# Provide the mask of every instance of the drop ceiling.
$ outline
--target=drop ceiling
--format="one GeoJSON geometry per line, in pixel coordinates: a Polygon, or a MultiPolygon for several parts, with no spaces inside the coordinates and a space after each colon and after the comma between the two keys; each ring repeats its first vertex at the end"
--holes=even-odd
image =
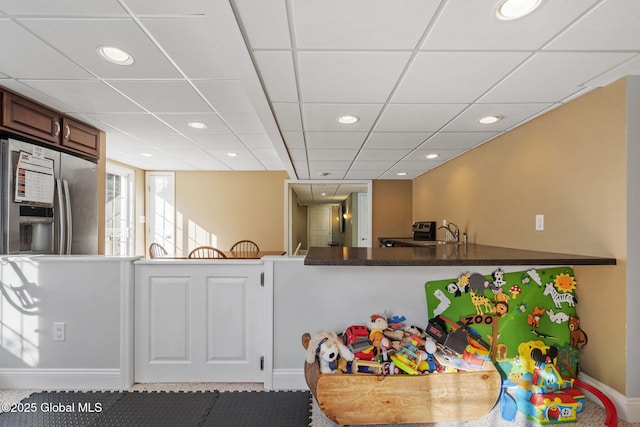
{"type": "Polygon", "coordinates": [[[106,131],[108,158],[148,170],[285,170],[293,180],[325,180],[411,179],[454,157],[598,87],[640,71],[640,5],[637,0],[546,0],[532,15],[513,21],[501,21],[495,18],[496,0],[207,0],[61,0],[54,2],[31,0],[0,0],[0,84],[106,131]],[[95,52],[99,45],[114,45],[132,53],[135,63],[122,67],[105,61],[95,52]],[[504,117],[494,125],[480,125],[477,120],[490,114],[504,117]],[[336,118],[346,114],[359,117],[359,122],[342,126],[336,118]],[[207,124],[207,129],[192,129],[186,124],[195,121],[207,124]],[[440,154],[435,160],[425,159],[430,152],[440,154]]]}

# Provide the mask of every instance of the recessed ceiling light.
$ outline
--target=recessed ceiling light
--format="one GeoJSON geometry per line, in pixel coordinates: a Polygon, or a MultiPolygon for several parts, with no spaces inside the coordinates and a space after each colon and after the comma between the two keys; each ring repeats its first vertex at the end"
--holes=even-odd
{"type": "Polygon", "coordinates": [[[339,123],[344,124],[353,124],[359,121],[359,118],[355,116],[347,115],[343,116],[342,116],[337,119],[339,123]]]}
{"type": "Polygon", "coordinates": [[[208,127],[205,123],[197,122],[190,122],[189,121],[188,126],[195,129],[204,129],[208,127]]]}
{"type": "Polygon", "coordinates": [[[132,56],[127,52],[123,50],[116,47],[110,46],[98,46],[97,50],[100,55],[105,59],[115,64],[120,65],[128,65],[133,64],[134,60],[132,56]]]}
{"type": "Polygon", "coordinates": [[[399,172],[395,174],[398,176],[406,176],[409,174],[406,172],[399,172]]]}
{"type": "Polygon", "coordinates": [[[492,124],[497,122],[501,120],[503,118],[500,116],[487,116],[478,120],[478,123],[483,124],[492,124]]]}
{"type": "Polygon", "coordinates": [[[232,157],[237,157],[238,155],[238,153],[233,152],[229,152],[228,151],[227,156],[232,157]]]}
{"type": "Polygon", "coordinates": [[[431,153],[424,156],[428,159],[434,159],[440,156],[438,155],[440,154],[435,153],[431,153]]]}
{"type": "Polygon", "coordinates": [[[140,154],[141,156],[146,157],[153,157],[153,154],[148,153],[144,152],[140,154]]]}
{"type": "Polygon", "coordinates": [[[322,196],[326,196],[328,194],[326,193],[321,193],[322,196]]]}
{"type": "Polygon", "coordinates": [[[520,18],[533,12],[540,4],[542,0],[505,0],[497,7],[496,16],[502,20],[511,20],[520,18]]]}

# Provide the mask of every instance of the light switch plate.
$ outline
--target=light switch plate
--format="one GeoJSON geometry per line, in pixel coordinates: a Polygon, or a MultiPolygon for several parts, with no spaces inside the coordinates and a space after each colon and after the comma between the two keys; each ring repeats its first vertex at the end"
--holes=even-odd
{"type": "Polygon", "coordinates": [[[536,231],[543,231],[544,229],[544,215],[542,214],[537,214],[535,218],[535,227],[536,231]]]}

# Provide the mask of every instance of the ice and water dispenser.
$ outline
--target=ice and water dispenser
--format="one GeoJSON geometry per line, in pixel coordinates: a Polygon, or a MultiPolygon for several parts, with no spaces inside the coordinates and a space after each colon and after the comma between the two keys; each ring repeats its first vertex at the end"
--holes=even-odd
{"type": "Polygon", "coordinates": [[[19,252],[42,253],[54,253],[54,209],[51,207],[47,207],[27,205],[19,205],[19,252]]]}

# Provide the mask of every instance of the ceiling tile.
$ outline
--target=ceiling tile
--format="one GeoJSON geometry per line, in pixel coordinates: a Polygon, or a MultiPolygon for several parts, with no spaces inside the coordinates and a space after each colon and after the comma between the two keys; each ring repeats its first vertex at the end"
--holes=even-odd
{"type": "Polygon", "coordinates": [[[240,134],[261,134],[265,133],[263,125],[258,115],[254,113],[221,113],[222,119],[226,121],[235,133],[240,134]]]}
{"type": "Polygon", "coordinates": [[[252,149],[251,151],[259,161],[266,169],[271,170],[282,170],[283,166],[281,161],[275,150],[271,149],[252,149]]]}
{"type": "Polygon", "coordinates": [[[200,113],[212,112],[210,108],[187,82],[175,80],[147,80],[143,81],[125,80],[114,80],[109,83],[150,112],[155,113],[183,113],[187,112],[200,113]]]}
{"type": "Polygon", "coordinates": [[[170,148],[195,148],[195,146],[186,138],[176,133],[154,134],[139,133],[134,135],[137,138],[153,146],[161,149],[170,148]]]}
{"type": "Polygon", "coordinates": [[[338,150],[324,150],[308,149],[307,154],[309,161],[313,162],[320,161],[325,161],[346,160],[351,161],[355,156],[358,152],[358,150],[348,150],[344,149],[338,150]]]}
{"type": "Polygon", "coordinates": [[[71,79],[90,78],[91,74],[84,70],[79,66],[65,57],[45,43],[12,21],[8,20],[0,20],[0,40],[5,40],[0,45],[0,55],[3,59],[0,65],[0,71],[4,74],[14,78],[23,79],[31,78],[62,79],[71,79]]]}
{"type": "Polygon", "coordinates": [[[82,0],[57,0],[54,2],[43,2],[36,0],[24,0],[20,1],[8,0],[0,0],[0,9],[4,14],[21,15],[60,16],[85,16],[89,17],[108,16],[122,16],[127,15],[125,11],[120,5],[117,0],[102,0],[97,2],[82,0]]]}
{"type": "MultiPolygon", "coordinates": [[[[238,64],[249,59],[245,47],[240,31],[226,19],[218,18],[212,23],[210,18],[202,17],[185,19],[142,19],[142,23],[187,77],[192,79],[203,78],[238,78],[238,64]],[[180,37],[175,36],[180,33],[180,37]]],[[[217,13],[225,14],[229,12],[221,8],[217,13]]],[[[213,5],[223,5],[223,2],[209,2],[213,5]]]]}
{"type": "Polygon", "coordinates": [[[357,162],[364,161],[397,161],[401,159],[408,154],[412,150],[408,149],[401,150],[397,149],[362,149],[358,155],[356,160],[357,162]]]}
{"type": "Polygon", "coordinates": [[[436,164],[448,160],[464,151],[463,149],[447,149],[449,150],[442,149],[438,150],[439,158],[432,160],[426,159],[426,155],[430,154],[434,151],[427,149],[419,149],[415,150],[402,160],[401,164],[409,166],[414,163],[416,168],[418,167],[418,163],[424,165],[428,165],[432,163],[436,164]]]}
{"type": "Polygon", "coordinates": [[[218,149],[228,151],[245,149],[245,145],[234,135],[217,135],[209,134],[207,135],[189,135],[189,139],[199,146],[205,149],[218,149]]]}
{"type": "Polygon", "coordinates": [[[272,105],[279,127],[283,131],[302,131],[302,121],[299,104],[295,103],[273,103],[272,105]]]}
{"type": "Polygon", "coordinates": [[[382,103],[388,98],[410,56],[409,52],[364,52],[298,52],[301,95],[303,102],[382,103]]]}
{"type": "Polygon", "coordinates": [[[472,49],[489,50],[536,50],[571,22],[598,0],[573,0],[551,1],[544,2],[535,12],[525,18],[509,21],[502,21],[496,18],[495,13],[498,4],[497,0],[449,0],[428,35],[422,47],[429,50],[468,50],[472,49]],[[461,31],[461,25],[464,25],[464,31],[461,31]]]}
{"type": "Polygon", "coordinates": [[[417,147],[429,137],[433,134],[430,132],[372,132],[369,136],[364,147],[366,149],[412,149],[417,147]]]}
{"type": "Polygon", "coordinates": [[[632,57],[631,53],[605,52],[601,53],[571,52],[542,52],[537,54],[480,99],[481,103],[534,102],[558,102],[580,90],[581,85],[622,62],[632,57]]]}
{"type": "Polygon", "coordinates": [[[528,57],[530,53],[508,52],[424,52],[417,55],[399,86],[391,101],[395,103],[420,103],[427,99],[431,103],[471,103],[493,86],[528,57]]]}
{"type": "Polygon", "coordinates": [[[292,53],[289,51],[258,51],[254,53],[254,57],[267,92],[267,94],[271,102],[298,102],[298,93],[296,81],[292,53]]]}
{"type": "Polygon", "coordinates": [[[169,148],[164,150],[169,155],[200,170],[230,170],[228,166],[221,162],[205,151],[200,149],[184,149],[186,148],[177,149],[169,148]]]}
{"type": "Polygon", "coordinates": [[[144,133],[149,134],[172,133],[174,132],[161,121],[151,114],[145,113],[108,113],[104,114],[88,114],[88,116],[118,130],[120,132],[125,132],[131,134],[144,133]]]}
{"type": "Polygon", "coordinates": [[[307,160],[307,153],[305,149],[289,149],[289,154],[291,158],[294,162],[306,162],[307,160]]]}
{"type": "Polygon", "coordinates": [[[139,27],[131,19],[21,19],[19,22],[44,40],[60,49],[64,55],[102,78],[179,78],[178,72],[139,27]],[[97,53],[97,48],[102,45],[116,46],[129,52],[134,57],[134,63],[127,66],[116,65],[105,60],[97,53]]]}
{"type": "Polygon", "coordinates": [[[13,79],[0,79],[0,85],[6,88],[14,91],[24,96],[48,106],[59,111],[69,111],[73,108],[62,102],[56,98],[48,95],[35,88],[28,85],[24,82],[13,79]]]}
{"type": "Polygon", "coordinates": [[[390,104],[382,114],[380,119],[374,130],[377,131],[391,131],[400,132],[404,131],[415,132],[431,132],[436,131],[443,127],[450,119],[462,111],[468,105],[464,104],[390,104]]]}
{"type": "Polygon", "coordinates": [[[310,131],[323,131],[344,132],[369,131],[378,116],[382,107],[382,104],[323,104],[303,103],[302,110],[305,130],[310,131]],[[360,121],[349,125],[341,124],[336,120],[343,115],[350,115],[358,117],[360,121]]]}
{"type": "Polygon", "coordinates": [[[196,87],[215,109],[219,114],[226,113],[254,113],[255,110],[243,87],[242,83],[238,80],[220,79],[214,80],[201,80],[193,81],[196,87]]]}
{"type": "Polygon", "coordinates": [[[342,0],[324,0],[322,1],[301,1],[293,2],[293,14],[297,48],[305,49],[309,48],[332,49],[414,49],[430,21],[438,5],[437,2],[426,2],[422,0],[405,0],[401,2],[390,2],[386,0],[354,0],[346,2],[342,0]]]}
{"type": "Polygon", "coordinates": [[[376,179],[380,176],[383,175],[386,169],[382,169],[378,170],[349,170],[345,176],[345,179],[376,179]]]}
{"type": "Polygon", "coordinates": [[[362,146],[367,134],[366,132],[306,132],[307,147],[310,149],[358,149],[362,146]]]}
{"type": "Polygon", "coordinates": [[[174,0],[154,0],[152,3],[147,0],[125,0],[124,2],[130,7],[135,14],[147,16],[152,15],[171,15],[175,16],[196,15],[200,15],[204,13],[202,6],[203,2],[199,0],[181,0],[177,2],[174,0]]]}
{"type": "Polygon", "coordinates": [[[222,120],[218,114],[212,113],[169,113],[165,114],[156,114],[158,118],[165,122],[178,131],[186,135],[198,135],[221,134],[232,134],[232,132],[226,124],[222,120]],[[207,125],[207,127],[203,129],[196,129],[187,125],[191,122],[199,122],[207,125]]]}
{"type": "Polygon", "coordinates": [[[603,1],[544,48],[550,50],[587,50],[591,51],[608,50],[640,50],[640,3],[636,0],[603,1]],[[602,22],[615,23],[615,27],[608,31],[602,31],[602,22]]]}
{"type": "Polygon", "coordinates": [[[252,49],[272,48],[281,49],[291,48],[285,0],[234,0],[233,3],[242,22],[252,49]]]}
{"type": "Polygon", "coordinates": [[[142,112],[143,110],[138,106],[101,81],[65,80],[54,80],[50,81],[38,80],[29,80],[26,84],[33,88],[70,106],[71,110],[63,109],[62,112],[97,113],[126,112],[142,112]]]}
{"type": "Polygon", "coordinates": [[[269,137],[265,134],[239,134],[238,136],[240,140],[244,143],[246,147],[252,150],[252,151],[262,149],[269,149],[273,150],[273,145],[269,137]]]}
{"type": "Polygon", "coordinates": [[[419,148],[431,151],[435,149],[459,149],[466,150],[490,139],[501,133],[499,132],[440,132],[435,134],[421,145],[419,148]]]}
{"type": "Polygon", "coordinates": [[[290,149],[305,149],[305,144],[304,135],[302,132],[286,131],[281,133],[285,141],[286,146],[290,149]]]}
{"type": "Polygon", "coordinates": [[[464,111],[444,127],[443,131],[447,132],[468,131],[474,131],[478,132],[487,131],[493,131],[495,132],[504,131],[553,106],[551,103],[522,103],[520,104],[512,103],[510,104],[474,104],[464,111]],[[493,124],[485,125],[478,123],[478,120],[488,116],[502,116],[501,120],[493,124]]]}

